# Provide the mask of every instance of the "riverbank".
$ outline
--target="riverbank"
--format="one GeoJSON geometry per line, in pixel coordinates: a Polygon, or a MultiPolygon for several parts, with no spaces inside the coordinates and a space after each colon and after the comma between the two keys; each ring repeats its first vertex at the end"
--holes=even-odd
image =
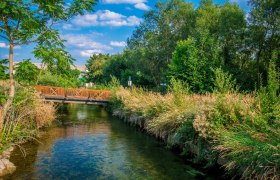
{"type": "MultiPolygon", "coordinates": [[[[13,146],[20,146],[20,144],[33,139],[37,137],[39,129],[50,124],[55,118],[55,110],[54,105],[50,103],[46,103],[41,99],[40,95],[31,88],[18,85],[16,87],[16,94],[14,98],[13,102],[4,121],[0,135],[0,177],[8,173],[12,173],[15,169],[15,167],[9,160],[9,155],[13,146]]],[[[7,82],[2,81],[0,88],[0,114],[3,106],[6,100],[9,87],[7,82]]]]}
{"type": "Polygon", "coordinates": [[[118,119],[113,117],[102,107],[94,105],[70,104],[66,104],[57,110],[58,117],[55,125],[45,129],[43,134],[35,141],[28,142],[21,145],[25,151],[26,157],[23,157],[20,148],[16,147],[11,156],[11,161],[17,166],[17,170],[13,174],[3,177],[3,179],[35,179],[136,179],[166,179],[187,180],[202,179],[213,180],[220,179],[223,173],[222,171],[203,171],[191,163],[187,162],[179,156],[167,149],[162,147],[162,142],[157,141],[154,137],[149,136],[143,133],[136,128],[132,128],[118,119]]]}
{"type": "Polygon", "coordinates": [[[170,93],[163,96],[159,94],[145,91],[141,89],[133,88],[131,90],[120,88],[113,99],[111,106],[115,115],[132,124],[140,126],[148,133],[163,140],[171,147],[179,147],[184,155],[192,154],[193,162],[203,164],[207,167],[217,163],[223,166],[227,172],[233,175],[239,175],[243,178],[274,179],[280,178],[280,158],[279,154],[280,150],[280,144],[279,101],[274,101],[269,95],[263,96],[265,92],[257,94],[246,94],[248,95],[233,93],[198,95],[194,94],[190,95],[177,92],[170,93]]]}

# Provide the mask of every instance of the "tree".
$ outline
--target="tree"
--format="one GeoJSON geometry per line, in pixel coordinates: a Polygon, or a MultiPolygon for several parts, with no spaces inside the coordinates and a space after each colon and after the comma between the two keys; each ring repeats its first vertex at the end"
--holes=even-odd
{"type": "Polygon", "coordinates": [[[45,46],[40,44],[37,46],[33,52],[36,58],[41,60],[43,68],[47,69],[54,74],[58,74],[66,76],[72,76],[71,73],[72,73],[71,66],[74,66],[74,62],[75,60],[65,49],[64,45],[60,43],[58,43],[59,41],[58,42],[54,42],[52,43],[52,47],[45,46]]]}
{"type": "Polygon", "coordinates": [[[109,55],[107,54],[95,54],[90,57],[90,58],[87,62],[86,68],[87,66],[88,71],[86,76],[87,76],[88,81],[91,81],[97,83],[104,83],[103,80],[103,70],[105,66],[106,62],[109,58],[109,55]]]}
{"type": "Polygon", "coordinates": [[[16,65],[15,69],[16,71],[15,75],[15,79],[20,83],[31,85],[33,85],[35,84],[38,77],[39,69],[38,70],[37,66],[30,62],[30,59],[26,59],[16,65]]]}
{"type": "Polygon", "coordinates": [[[193,38],[188,38],[188,40],[178,42],[177,46],[173,54],[172,60],[170,64],[168,73],[170,78],[174,78],[186,82],[190,87],[193,92],[203,93],[211,91],[213,85],[212,78],[211,79],[213,73],[211,69],[217,66],[216,61],[209,59],[204,56],[205,52],[201,52],[200,47],[201,47],[200,43],[193,38]]]}
{"type": "Polygon", "coordinates": [[[139,81],[140,85],[149,85],[154,87],[159,85],[165,78],[165,73],[172,58],[172,54],[175,49],[177,41],[185,39],[190,35],[193,30],[195,11],[191,3],[187,3],[183,0],[171,0],[164,2],[158,2],[156,5],[156,9],[148,12],[144,15],[144,20],[138,28],[134,32],[132,36],[128,41],[128,48],[126,53],[131,57],[128,60],[128,64],[133,63],[138,65],[132,65],[129,73],[135,73],[134,77],[139,81]]]}
{"type": "Polygon", "coordinates": [[[9,95],[8,99],[3,108],[3,112],[0,118],[0,131],[1,131],[3,122],[9,108],[12,103],[15,92],[15,84],[13,74],[13,55],[14,47],[20,45],[24,44],[28,44],[38,42],[39,46],[44,46],[51,47],[55,42],[60,41],[58,32],[54,29],[53,25],[59,23],[69,20],[72,17],[76,15],[82,15],[86,12],[93,11],[93,6],[97,3],[93,0],[63,0],[51,1],[39,0],[33,1],[29,0],[25,1],[21,0],[5,0],[0,2],[0,37],[5,40],[9,42],[9,63],[10,85],[9,95]]]}
{"type": "Polygon", "coordinates": [[[245,14],[241,8],[236,4],[225,3],[221,8],[220,6],[220,15],[218,19],[217,34],[219,40],[221,41],[222,49],[224,64],[227,65],[233,65],[235,60],[237,59],[244,40],[245,31],[246,27],[245,14]]]}
{"type": "MultiPolygon", "coordinates": [[[[125,56],[124,58],[124,53],[119,54],[113,55],[112,55],[106,63],[103,70],[103,76],[104,82],[109,82],[112,80],[112,76],[116,78],[121,81],[124,79],[126,80],[125,84],[127,84],[127,81],[128,77],[123,77],[123,75],[125,71],[128,67],[127,66],[127,62],[125,56]]],[[[124,83],[123,84],[124,86],[124,83]]]]}
{"type": "MultiPolygon", "coordinates": [[[[270,62],[273,52],[277,52],[280,52],[280,2],[277,0],[271,0],[267,1],[261,0],[250,0],[249,3],[251,6],[251,10],[249,18],[248,17],[249,23],[249,27],[251,38],[251,47],[253,55],[256,61],[257,67],[258,86],[259,88],[261,85],[261,81],[264,80],[266,81],[270,62]]],[[[279,53],[278,53],[277,57],[278,61],[278,68],[280,65],[280,57],[279,53]]]]}

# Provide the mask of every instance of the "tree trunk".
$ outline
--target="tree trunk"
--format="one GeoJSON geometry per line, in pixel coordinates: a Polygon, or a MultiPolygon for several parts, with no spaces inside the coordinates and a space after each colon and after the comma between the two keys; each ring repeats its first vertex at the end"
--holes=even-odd
{"type": "Polygon", "coordinates": [[[262,85],[262,74],[260,72],[260,60],[262,51],[260,48],[257,54],[256,64],[257,66],[257,89],[259,89],[262,85]]]}
{"type": "Polygon", "coordinates": [[[7,100],[5,104],[4,105],[2,113],[0,119],[0,132],[2,131],[4,123],[5,118],[7,115],[9,109],[13,101],[13,100],[15,93],[15,83],[13,75],[13,54],[14,46],[11,42],[10,44],[9,53],[9,70],[10,80],[10,84],[9,95],[7,100]]]}

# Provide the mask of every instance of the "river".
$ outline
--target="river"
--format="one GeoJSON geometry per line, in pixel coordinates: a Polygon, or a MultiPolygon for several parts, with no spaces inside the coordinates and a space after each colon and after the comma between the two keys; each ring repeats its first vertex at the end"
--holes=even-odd
{"type": "Polygon", "coordinates": [[[26,143],[15,149],[12,153],[10,160],[17,166],[17,170],[11,175],[5,177],[4,179],[70,179],[119,179],[123,180],[128,179],[153,179],[157,180],[166,179],[218,179],[219,175],[215,172],[206,174],[184,161],[183,158],[166,149],[164,145],[153,138],[140,131],[136,127],[132,127],[120,120],[111,116],[101,107],[93,105],[64,105],[59,112],[58,122],[55,125],[44,130],[39,139],[26,143]]]}

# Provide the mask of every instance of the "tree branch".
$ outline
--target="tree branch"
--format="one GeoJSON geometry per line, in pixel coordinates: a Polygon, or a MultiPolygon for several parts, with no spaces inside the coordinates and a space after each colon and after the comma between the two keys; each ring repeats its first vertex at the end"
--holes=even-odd
{"type": "Polygon", "coordinates": [[[15,30],[18,31],[21,20],[20,17],[16,26],[15,30]]]}
{"type": "Polygon", "coordinates": [[[37,37],[37,38],[34,39],[29,41],[19,42],[14,43],[14,45],[28,44],[33,43],[37,41],[38,41],[38,39],[48,31],[49,31],[49,30],[52,26],[54,22],[52,20],[52,22],[48,28],[44,31],[40,33],[37,37]]]}
{"type": "Polygon", "coordinates": [[[9,41],[11,45],[13,42],[12,43],[13,39],[12,40],[10,29],[8,23],[8,19],[4,18],[3,19],[4,25],[7,33],[6,33],[8,37],[8,41],[9,41]]]}

